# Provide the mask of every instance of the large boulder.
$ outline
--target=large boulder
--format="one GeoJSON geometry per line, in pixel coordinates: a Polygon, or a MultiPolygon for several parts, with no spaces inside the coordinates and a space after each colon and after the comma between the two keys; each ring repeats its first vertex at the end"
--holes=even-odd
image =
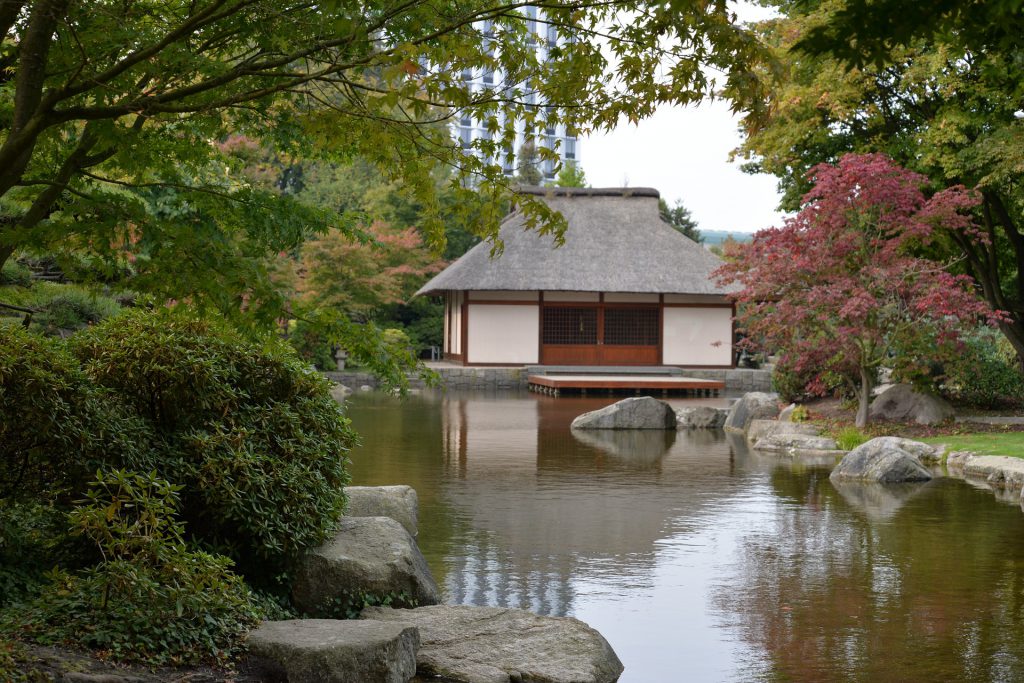
{"type": "Polygon", "coordinates": [[[339,603],[349,603],[359,592],[392,597],[395,605],[432,605],[441,601],[440,592],[426,562],[412,537],[398,522],[388,517],[343,517],[340,522],[338,531],[331,540],[309,553],[300,564],[293,589],[293,600],[299,611],[308,614],[323,614],[339,603]]]}
{"type": "Polygon", "coordinates": [[[723,427],[728,410],[704,406],[680,408],[676,410],[677,420],[677,429],[681,430],[694,429],[717,429],[723,427]]]}
{"type": "Polygon", "coordinates": [[[870,405],[869,412],[871,418],[905,422],[911,421],[924,425],[933,425],[947,420],[953,417],[955,412],[951,405],[940,397],[915,391],[910,384],[897,384],[891,386],[877,396],[870,405]]]}
{"type": "Polygon", "coordinates": [[[884,483],[895,483],[931,480],[932,475],[923,465],[917,455],[906,447],[907,440],[894,437],[877,437],[863,444],[846,454],[832,472],[830,478],[835,481],[842,480],[870,481],[884,483]]]}
{"type": "Polygon", "coordinates": [[[665,402],[649,397],[636,397],[622,400],[601,409],[582,414],[573,420],[571,427],[575,429],[676,429],[677,418],[673,409],[665,402]]]}
{"type": "Polygon", "coordinates": [[[607,641],[595,630],[577,619],[539,616],[525,610],[493,607],[453,606],[436,606],[412,609],[368,608],[361,613],[363,618],[414,624],[420,629],[420,648],[417,655],[417,674],[423,677],[434,676],[457,683],[509,683],[523,681],[534,683],[610,683],[617,680],[623,671],[623,666],[607,641]]]}
{"type": "Polygon", "coordinates": [[[394,621],[301,619],[297,620],[265,622],[247,637],[248,651],[268,673],[277,674],[269,678],[280,680],[282,674],[287,683],[363,683],[370,681],[385,683],[405,683],[416,675],[416,652],[419,646],[419,634],[415,626],[394,621]]]}
{"type": "Polygon", "coordinates": [[[746,432],[751,421],[757,419],[776,419],[779,413],[778,394],[761,392],[750,392],[745,394],[731,406],[723,427],[728,431],[739,432],[746,432]]]}
{"type": "Polygon", "coordinates": [[[389,517],[397,521],[415,538],[418,533],[418,499],[416,491],[412,487],[405,485],[371,487],[361,486],[349,486],[344,489],[348,499],[348,506],[345,514],[350,517],[374,517],[378,516],[389,517]]]}

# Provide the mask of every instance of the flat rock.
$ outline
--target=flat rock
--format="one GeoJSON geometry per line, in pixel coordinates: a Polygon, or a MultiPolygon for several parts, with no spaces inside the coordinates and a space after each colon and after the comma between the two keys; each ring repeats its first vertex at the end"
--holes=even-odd
{"type": "Polygon", "coordinates": [[[844,454],[839,449],[834,439],[822,436],[792,432],[776,432],[758,439],[752,447],[756,450],[780,453],[790,455],[798,455],[805,451],[814,454],[829,452],[838,455],[844,454]]]}
{"type": "Polygon", "coordinates": [[[779,413],[778,394],[762,392],[750,392],[745,394],[731,406],[723,427],[728,431],[739,432],[746,432],[751,421],[757,419],[776,419],[779,413]]]}
{"type": "Polygon", "coordinates": [[[539,616],[525,610],[491,607],[455,606],[436,606],[402,610],[374,607],[365,609],[361,615],[365,618],[415,624],[419,628],[421,644],[417,657],[417,673],[424,677],[434,676],[457,683],[610,683],[617,680],[623,671],[623,666],[607,641],[595,630],[577,619],[539,616]]]}
{"type": "Polygon", "coordinates": [[[916,454],[905,447],[908,440],[894,437],[878,437],[863,444],[846,454],[830,475],[831,480],[849,480],[891,483],[926,481],[932,478],[931,473],[925,468],[916,454]]]}
{"type": "Polygon", "coordinates": [[[416,652],[419,646],[419,635],[416,626],[395,621],[301,619],[297,620],[265,622],[247,637],[248,652],[254,657],[272,662],[286,677],[287,683],[365,683],[371,681],[385,683],[406,683],[416,674],[416,652]]]}
{"type": "Polygon", "coordinates": [[[572,429],[664,429],[675,430],[677,423],[676,413],[667,403],[650,397],[636,397],[625,399],[600,409],[582,414],[574,419],[571,425],[572,429]]]}
{"type": "Polygon", "coordinates": [[[717,429],[722,427],[728,414],[728,410],[704,406],[680,408],[676,410],[677,422],[677,429],[681,430],[694,429],[717,429]]]}
{"type": "Polygon", "coordinates": [[[430,605],[440,602],[440,592],[421,553],[414,540],[401,524],[388,517],[342,517],[336,534],[330,541],[307,554],[297,571],[292,600],[301,612],[314,615],[328,613],[332,604],[352,599],[359,592],[394,597],[397,605],[430,605]]]}
{"type": "Polygon", "coordinates": [[[388,517],[397,521],[415,538],[418,533],[418,495],[412,487],[404,485],[370,487],[360,486],[347,486],[344,490],[348,499],[348,505],[345,515],[351,517],[374,517],[379,516],[388,517]]]}
{"type": "Polygon", "coordinates": [[[940,423],[953,417],[955,412],[951,405],[940,397],[915,391],[910,384],[897,384],[891,386],[877,396],[870,405],[869,412],[871,418],[907,422],[911,421],[924,425],[930,425],[940,423]]]}
{"type": "Polygon", "coordinates": [[[1012,490],[1021,489],[1024,496],[1024,459],[1007,456],[979,455],[968,453],[957,453],[950,456],[947,462],[947,467],[951,470],[957,471],[964,477],[975,479],[984,479],[988,485],[994,488],[1012,490]]]}
{"type": "Polygon", "coordinates": [[[755,443],[760,439],[778,434],[795,434],[811,436],[820,436],[820,430],[817,426],[810,423],[802,423],[786,422],[773,419],[754,419],[749,422],[746,433],[748,441],[755,443]]]}

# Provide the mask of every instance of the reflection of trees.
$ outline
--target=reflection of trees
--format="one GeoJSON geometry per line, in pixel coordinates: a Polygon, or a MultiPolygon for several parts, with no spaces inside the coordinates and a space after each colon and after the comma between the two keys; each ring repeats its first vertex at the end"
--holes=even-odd
{"type": "Polygon", "coordinates": [[[863,507],[853,508],[829,483],[826,470],[796,472],[780,466],[770,475],[774,493],[782,499],[769,533],[752,534],[742,541],[737,573],[727,578],[713,599],[717,606],[736,620],[743,637],[769,658],[770,680],[819,681],[951,681],[1024,680],[1024,586],[1019,569],[1024,559],[1024,519],[1017,508],[995,505],[987,494],[952,480],[938,480],[891,512],[888,523],[874,523],[863,507]]]}
{"type": "Polygon", "coordinates": [[[361,445],[352,451],[350,469],[353,484],[369,486],[397,484],[408,484],[417,491],[419,502],[419,545],[439,585],[444,585],[446,567],[444,559],[449,553],[460,525],[464,526],[442,495],[440,483],[444,470],[444,457],[439,445],[442,440],[442,420],[432,395],[412,395],[403,400],[376,393],[352,395],[346,405],[346,411],[360,437],[361,445]]]}

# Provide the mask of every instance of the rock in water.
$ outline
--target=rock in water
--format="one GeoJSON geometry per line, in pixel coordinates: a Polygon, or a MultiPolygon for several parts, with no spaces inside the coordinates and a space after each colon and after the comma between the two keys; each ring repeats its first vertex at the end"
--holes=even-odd
{"type": "Polygon", "coordinates": [[[721,428],[725,421],[728,411],[721,409],[704,406],[677,409],[677,429],[681,430],[692,429],[712,429],[721,428]]]}
{"type": "Polygon", "coordinates": [[[865,443],[846,454],[832,472],[829,478],[837,480],[873,481],[883,483],[894,483],[924,481],[930,480],[933,476],[922,464],[917,455],[906,447],[906,440],[894,437],[878,437],[865,443]]]}
{"type": "Polygon", "coordinates": [[[676,429],[677,419],[675,412],[667,403],[650,397],[636,397],[625,399],[601,409],[582,414],[573,420],[571,427],[575,429],[676,429]]]}
{"type": "Polygon", "coordinates": [[[415,624],[420,630],[420,648],[417,655],[417,672],[421,677],[434,676],[457,683],[507,683],[525,681],[532,683],[612,683],[622,674],[623,666],[610,646],[600,633],[577,619],[539,616],[525,610],[490,607],[440,605],[413,609],[368,608],[363,611],[362,618],[415,624]]]}
{"type": "Polygon", "coordinates": [[[731,406],[723,427],[728,431],[745,433],[751,421],[757,419],[776,419],[779,413],[778,394],[761,392],[750,392],[745,394],[731,406]]]}
{"type": "MultiPolygon", "coordinates": [[[[305,614],[322,614],[332,603],[351,599],[359,592],[388,596],[406,595],[420,605],[431,605],[440,602],[440,593],[425,560],[412,537],[397,521],[387,517],[343,517],[335,535],[331,540],[308,554],[298,568],[292,596],[297,608],[305,614]]],[[[413,604],[397,598],[392,604],[408,605],[413,604]]]]}
{"type": "Polygon", "coordinates": [[[907,422],[912,421],[924,425],[936,424],[953,417],[955,412],[951,405],[940,397],[915,391],[910,384],[897,384],[891,386],[877,396],[872,402],[869,409],[870,418],[907,422]]]}
{"type": "Polygon", "coordinates": [[[345,515],[351,517],[374,517],[378,516],[389,517],[399,522],[414,538],[418,534],[418,499],[415,489],[406,485],[372,487],[358,486],[347,486],[344,490],[348,498],[348,505],[345,515]]]}
{"type": "Polygon", "coordinates": [[[416,674],[416,652],[419,646],[418,630],[413,626],[393,621],[307,619],[265,622],[248,636],[247,644],[250,654],[260,660],[269,661],[284,674],[288,683],[365,683],[369,681],[385,683],[406,683],[416,674]]]}

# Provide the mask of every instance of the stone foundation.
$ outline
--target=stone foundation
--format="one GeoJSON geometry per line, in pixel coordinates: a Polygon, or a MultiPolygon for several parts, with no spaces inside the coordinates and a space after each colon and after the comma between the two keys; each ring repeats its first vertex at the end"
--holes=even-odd
{"type": "MultiPolygon", "coordinates": [[[[451,390],[527,391],[528,375],[526,368],[514,367],[500,367],[496,368],[480,367],[442,366],[433,368],[441,377],[440,387],[451,390]]],[[[771,390],[771,369],[683,369],[682,374],[688,377],[721,381],[725,382],[725,392],[732,394],[771,390]]],[[[380,381],[371,373],[356,371],[334,371],[322,373],[329,379],[357,392],[363,387],[378,388],[380,381]]],[[[410,377],[410,388],[424,388],[424,383],[419,377],[410,377]]]]}

